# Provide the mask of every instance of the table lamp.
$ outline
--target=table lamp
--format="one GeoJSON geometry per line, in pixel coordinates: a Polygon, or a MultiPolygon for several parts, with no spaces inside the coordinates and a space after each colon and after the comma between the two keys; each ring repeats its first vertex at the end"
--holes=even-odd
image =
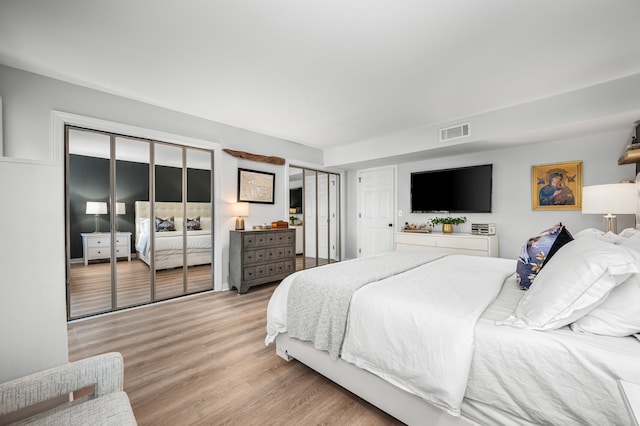
{"type": "Polygon", "coordinates": [[[86,202],[86,214],[91,214],[95,215],[95,229],[94,233],[100,233],[99,226],[99,215],[107,214],[107,202],[86,202]]]}
{"type": "Polygon", "coordinates": [[[233,216],[237,216],[235,224],[235,230],[245,230],[244,217],[249,216],[249,203],[245,202],[239,202],[234,205],[233,212],[233,216]]]}
{"type": "Polygon", "coordinates": [[[582,214],[603,214],[603,227],[605,232],[612,232],[617,233],[617,219],[616,214],[635,214],[638,200],[638,191],[635,183],[618,183],[614,184],[596,185],[583,187],[582,194],[582,214]]]}

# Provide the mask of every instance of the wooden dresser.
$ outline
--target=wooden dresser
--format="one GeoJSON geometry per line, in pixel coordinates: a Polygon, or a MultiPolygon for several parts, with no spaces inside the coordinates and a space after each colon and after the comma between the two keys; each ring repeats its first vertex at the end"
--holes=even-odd
{"type": "Polygon", "coordinates": [[[246,293],[250,287],[262,284],[280,280],[295,271],[296,251],[295,229],[270,230],[250,231],[230,231],[229,276],[230,287],[237,289],[239,294],[246,293]]]}

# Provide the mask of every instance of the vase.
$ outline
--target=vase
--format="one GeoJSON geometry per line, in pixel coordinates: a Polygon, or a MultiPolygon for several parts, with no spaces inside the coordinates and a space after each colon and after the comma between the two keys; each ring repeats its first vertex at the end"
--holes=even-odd
{"type": "Polygon", "coordinates": [[[453,224],[442,224],[442,232],[445,233],[452,233],[453,231],[453,224]]]}

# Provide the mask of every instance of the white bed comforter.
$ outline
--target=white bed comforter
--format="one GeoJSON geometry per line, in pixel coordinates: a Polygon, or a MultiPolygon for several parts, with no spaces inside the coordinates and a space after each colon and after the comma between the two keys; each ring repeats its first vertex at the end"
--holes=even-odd
{"type": "MultiPolygon", "coordinates": [[[[473,354],[475,324],[482,313],[498,294],[505,279],[515,271],[515,261],[495,258],[490,259],[459,255],[450,255],[440,259],[383,280],[366,285],[355,292],[351,301],[347,330],[341,355],[343,359],[371,372],[401,388],[415,394],[459,416],[473,354]]],[[[296,274],[283,281],[273,294],[267,310],[267,345],[279,334],[287,331],[286,311],[288,290],[296,274]]]]}
{"type": "MultiPolygon", "coordinates": [[[[183,243],[182,232],[172,231],[174,232],[160,232],[156,233],[155,250],[157,252],[168,250],[182,250],[183,243]]],[[[196,230],[192,231],[187,231],[187,245],[188,249],[207,249],[211,248],[211,232],[208,230],[196,230]]],[[[136,244],[136,250],[145,256],[149,256],[150,246],[150,234],[145,233],[141,233],[136,244]]]]}

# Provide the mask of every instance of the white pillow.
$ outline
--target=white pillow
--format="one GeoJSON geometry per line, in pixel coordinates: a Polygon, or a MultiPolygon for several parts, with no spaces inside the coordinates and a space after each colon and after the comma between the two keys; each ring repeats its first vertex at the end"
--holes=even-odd
{"type": "Polygon", "coordinates": [[[640,236],[640,230],[639,230],[632,228],[627,228],[625,229],[619,233],[619,236],[626,238],[634,237],[640,236]]]}
{"type": "Polygon", "coordinates": [[[640,253],[636,254],[627,248],[607,243],[594,238],[579,238],[564,245],[548,262],[535,279],[531,287],[520,300],[513,314],[505,320],[497,322],[498,325],[511,325],[515,327],[539,330],[557,329],[575,321],[603,301],[609,292],[633,273],[640,272],[640,253]]]}
{"type": "Polygon", "coordinates": [[[640,274],[633,274],[628,279],[612,290],[603,302],[570,326],[573,331],[585,332],[602,335],[619,337],[628,336],[636,333],[640,333],[640,274]]]}
{"type": "Polygon", "coordinates": [[[595,228],[586,228],[573,235],[574,239],[585,238],[595,238],[614,244],[619,244],[627,238],[627,235],[623,236],[622,234],[619,235],[614,233],[611,231],[606,232],[599,230],[595,228]]]}
{"type": "Polygon", "coordinates": [[[149,219],[142,219],[140,222],[140,232],[144,234],[149,234],[150,232],[150,223],[149,219]]]}
{"type": "Polygon", "coordinates": [[[604,232],[598,229],[594,228],[587,228],[578,232],[573,235],[574,239],[582,238],[586,237],[599,238],[604,235],[604,232]]]}
{"type": "Polygon", "coordinates": [[[620,245],[628,248],[633,250],[637,252],[640,252],[640,237],[638,236],[632,236],[628,238],[623,239],[625,240],[620,243],[620,245]]]}

